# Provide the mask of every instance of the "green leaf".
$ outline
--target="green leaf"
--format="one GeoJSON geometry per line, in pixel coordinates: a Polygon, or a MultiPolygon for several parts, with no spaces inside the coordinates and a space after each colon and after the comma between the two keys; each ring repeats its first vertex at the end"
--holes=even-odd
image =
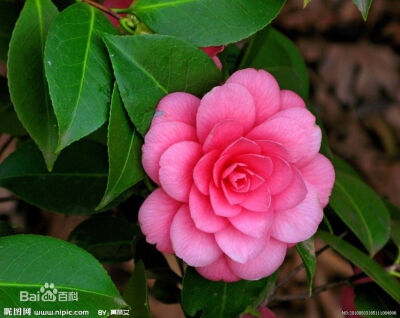
{"type": "Polygon", "coordinates": [[[2,255],[0,259],[0,303],[4,306],[17,307],[29,307],[33,310],[57,310],[61,309],[74,310],[87,310],[92,312],[91,317],[95,317],[99,308],[108,310],[118,308],[127,307],[107,273],[98,261],[85,251],[73,245],[58,239],[36,235],[14,235],[12,236],[0,237],[0,248],[2,255]],[[32,294],[42,294],[39,289],[46,284],[54,283],[54,294],[56,298],[54,302],[32,301],[20,302],[20,291],[26,291],[32,294]],[[61,292],[78,292],[78,301],[59,301],[61,292]]]}
{"type": "Polygon", "coordinates": [[[318,236],[345,258],[357,266],[397,301],[400,302],[400,283],[393,277],[383,268],[373,260],[366,254],[361,251],[347,242],[333,235],[323,231],[318,231],[318,236]]]}
{"type": "Polygon", "coordinates": [[[97,208],[99,210],[111,202],[123,192],[141,180],[142,180],[145,174],[141,165],[141,149],[142,141],[140,136],[136,132],[124,110],[121,98],[118,89],[117,84],[115,84],[111,102],[109,123],[108,130],[108,145],[109,167],[109,173],[107,187],[103,198],[97,208]]]}
{"type": "Polygon", "coordinates": [[[288,38],[280,32],[271,27],[267,27],[255,35],[249,42],[239,67],[240,69],[250,67],[258,69],[264,69],[272,73],[277,79],[282,89],[290,89],[296,92],[306,100],[309,93],[309,85],[308,74],[304,59],[294,43],[288,38]]]}
{"type": "Polygon", "coordinates": [[[112,62],[115,75],[124,105],[137,130],[143,135],[147,132],[159,100],[168,93],[178,91],[183,91],[201,96],[219,83],[222,79],[222,75],[212,60],[203,52],[194,46],[182,40],[170,36],[152,35],[122,36],[112,36],[106,35],[105,40],[112,62]],[[152,55],[148,52],[158,52],[152,55]]]}
{"type": "Polygon", "coordinates": [[[96,216],[82,222],[73,230],[68,239],[90,253],[103,263],[116,263],[126,261],[132,259],[132,239],[136,236],[140,234],[140,230],[132,223],[122,219],[110,216],[96,216]]]}
{"type": "Polygon", "coordinates": [[[49,170],[51,170],[57,157],[55,151],[58,138],[58,131],[57,124],[49,96],[48,89],[44,73],[43,56],[44,49],[48,28],[58,14],[57,9],[50,0],[27,0],[17,22],[11,38],[8,56],[8,82],[12,102],[19,119],[30,135],[39,147],[42,152],[49,170]]]}
{"type": "Polygon", "coordinates": [[[93,213],[96,206],[103,195],[107,180],[107,157],[105,148],[97,143],[82,140],[64,151],[57,162],[52,173],[48,172],[39,151],[33,143],[29,142],[22,145],[0,165],[0,186],[4,187],[15,193],[15,195],[27,202],[47,210],[69,214],[88,214],[93,213]]]}
{"type": "Polygon", "coordinates": [[[400,208],[396,206],[390,202],[386,200],[385,199],[385,204],[390,213],[391,217],[391,238],[396,246],[397,246],[398,251],[397,258],[395,262],[396,264],[400,264],[400,208]]]}
{"type": "Polygon", "coordinates": [[[6,236],[14,234],[14,232],[10,225],[7,222],[0,220],[0,237],[2,236],[6,236]]]}
{"type": "Polygon", "coordinates": [[[363,18],[366,22],[368,16],[369,10],[371,6],[372,2],[372,0],[353,0],[353,2],[357,7],[361,13],[363,17],[363,18]]]}
{"type": "Polygon", "coordinates": [[[1,20],[0,27],[0,60],[7,61],[7,54],[9,46],[9,43],[13,29],[18,17],[20,10],[19,5],[13,2],[9,2],[1,1],[0,4],[0,22],[1,20]]]}
{"type": "Polygon", "coordinates": [[[399,309],[399,304],[397,303],[385,292],[376,284],[372,283],[363,284],[355,285],[355,306],[358,311],[370,311],[381,312],[385,311],[388,313],[383,316],[377,315],[375,316],[394,318],[398,317],[394,310],[399,309]],[[389,315],[388,312],[392,312],[394,314],[389,315]]]}
{"type": "Polygon", "coordinates": [[[309,293],[311,296],[312,292],[313,278],[314,278],[316,266],[316,259],[315,252],[314,239],[313,237],[305,241],[301,242],[296,245],[297,252],[298,252],[302,260],[305,267],[307,276],[309,293]]]}
{"type": "Polygon", "coordinates": [[[344,172],[349,175],[351,175],[355,177],[360,178],[359,174],[358,174],[352,166],[338,156],[334,155],[332,159],[332,162],[334,166],[335,170],[339,170],[344,172]]]}
{"type": "Polygon", "coordinates": [[[184,39],[200,47],[203,47],[233,43],[248,37],[266,26],[277,16],[284,4],[286,0],[236,0],[234,1],[228,0],[140,0],[134,2],[131,9],[141,20],[157,33],[176,36],[184,39]]]}
{"type": "Polygon", "coordinates": [[[85,3],[78,3],[63,10],[55,20],[49,31],[45,49],[45,69],[51,97],[59,128],[59,142],[57,148],[58,152],[73,142],[91,133],[104,124],[108,117],[108,110],[113,82],[112,73],[108,57],[102,39],[103,32],[116,33],[112,25],[102,12],[85,3]]]}
{"type": "Polygon", "coordinates": [[[354,233],[363,244],[372,256],[383,247],[388,241],[390,233],[390,223],[389,212],[381,199],[374,191],[359,179],[342,171],[337,171],[335,185],[330,200],[330,204],[333,209],[342,220],[354,233]]]}
{"type": "Polygon", "coordinates": [[[130,317],[151,318],[151,316],[148,299],[147,292],[148,294],[147,288],[146,275],[144,265],[142,261],[140,261],[135,264],[135,268],[131,277],[123,294],[124,298],[131,308],[131,313],[130,317]]]}
{"type": "Polygon", "coordinates": [[[198,274],[194,268],[189,267],[186,271],[183,281],[182,300],[182,304],[184,312],[193,317],[197,312],[202,311],[202,318],[211,318],[236,317],[244,311],[248,305],[259,299],[260,294],[264,292],[268,281],[266,278],[255,281],[247,281],[243,280],[235,283],[216,282],[207,280],[198,274]]]}

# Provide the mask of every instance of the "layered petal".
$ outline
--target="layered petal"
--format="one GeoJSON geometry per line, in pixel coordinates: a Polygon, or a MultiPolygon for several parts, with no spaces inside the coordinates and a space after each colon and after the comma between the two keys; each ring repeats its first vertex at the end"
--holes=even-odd
{"type": "Polygon", "coordinates": [[[211,204],[215,214],[221,216],[227,217],[231,217],[239,214],[242,209],[239,205],[231,205],[227,200],[222,191],[223,190],[218,188],[213,184],[215,183],[211,182],[210,185],[209,191],[211,204]]]}
{"type": "Polygon", "coordinates": [[[251,280],[257,280],[270,275],[282,264],[286,254],[286,244],[277,240],[271,238],[264,241],[264,248],[259,255],[255,258],[250,260],[243,264],[232,260],[228,260],[228,264],[231,269],[233,273],[242,279],[251,280]]]}
{"type": "Polygon", "coordinates": [[[273,166],[271,158],[260,154],[244,154],[246,155],[241,155],[237,157],[237,161],[246,164],[249,170],[262,177],[265,179],[269,178],[272,172],[273,166]]]}
{"type": "Polygon", "coordinates": [[[243,233],[247,235],[259,238],[266,234],[273,220],[273,211],[262,212],[262,213],[258,212],[254,212],[249,210],[243,209],[239,215],[229,218],[230,223],[237,229],[243,233]]]}
{"type": "Polygon", "coordinates": [[[256,117],[255,124],[259,124],[265,121],[279,110],[280,102],[280,92],[278,83],[271,74],[263,70],[257,70],[248,68],[235,72],[227,81],[227,83],[235,83],[244,86],[251,94],[253,96],[256,109],[256,117]]]}
{"type": "Polygon", "coordinates": [[[163,189],[158,188],[148,196],[140,208],[138,217],[142,232],[143,232],[146,237],[146,241],[151,244],[156,244],[158,250],[167,253],[173,253],[169,232],[171,227],[172,221],[174,217],[181,205],[182,204],[174,200],[165,193],[163,189]]]}
{"type": "Polygon", "coordinates": [[[261,150],[261,154],[272,157],[278,157],[286,161],[290,159],[290,157],[288,152],[281,144],[274,141],[268,140],[256,140],[257,145],[259,146],[261,150]]]}
{"type": "Polygon", "coordinates": [[[197,187],[203,194],[208,195],[209,193],[209,186],[212,179],[214,165],[216,161],[219,156],[219,152],[216,150],[208,153],[203,156],[198,162],[195,167],[193,172],[193,176],[194,182],[197,187]]]}
{"type": "Polygon", "coordinates": [[[318,153],[306,166],[302,167],[300,171],[304,179],[312,185],[314,186],[317,191],[319,197],[322,205],[324,207],[328,204],[329,198],[332,191],[333,186],[335,179],[335,172],[332,163],[324,156],[318,153]]]}
{"type": "Polygon", "coordinates": [[[296,107],[297,108],[291,108],[283,110],[277,113],[273,116],[272,115],[271,120],[277,118],[287,118],[297,122],[295,123],[306,129],[308,128],[311,129],[315,127],[316,118],[315,117],[310,111],[304,108],[300,108],[296,107]]]}
{"type": "Polygon", "coordinates": [[[216,124],[208,135],[203,145],[203,151],[208,152],[216,149],[223,150],[229,145],[238,139],[243,136],[243,128],[240,122],[236,120],[227,120],[216,124]]]}
{"type": "Polygon", "coordinates": [[[288,187],[292,179],[293,173],[292,168],[288,162],[278,157],[271,157],[272,162],[273,166],[272,174],[267,181],[268,186],[272,195],[280,194],[284,189],[288,187]]]}
{"type": "Polygon", "coordinates": [[[170,233],[172,245],[176,255],[184,260],[188,265],[197,267],[200,266],[206,266],[214,262],[222,255],[222,250],[218,247],[213,234],[206,233],[201,231],[196,228],[191,218],[188,205],[183,205],[176,214],[172,222],[170,233]]]}
{"type": "Polygon", "coordinates": [[[283,242],[290,243],[295,243],[306,240],[315,234],[323,217],[323,210],[316,191],[314,190],[312,186],[307,185],[307,194],[304,200],[297,206],[291,209],[279,211],[275,211],[273,223],[271,227],[271,236],[283,242]]]}
{"type": "Polygon", "coordinates": [[[196,125],[198,138],[202,144],[215,125],[226,120],[236,120],[240,122],[245,132],[248,132],[254,124],[255,114],[255,108],[252,96],[250,94],[244,87],[236,84],[227,84],[214,88],[202,98],[197,114],[196,125]]]}
{"type": "Polygon", "coordinates": [[[247,193],[246,198],[242,201],[240,205],[244,208],[252,211],[261,212],[266,212],[270,208],[271,202],[271,196],[268,185],[264,184],[255,190],[247,193]]]}
{"type": "Polygon", "coordinates": [[[189,197],[189,193],[193,183],[193,170],[201,155],[201,146],[197,142],[189,141],[183,141],[175,144],[168,148],[163,154],[160,159],[160,164],[159,177],[160,183],[166,193],[176,200],[183,202],[188,202],[189,197]]]}
{"type": "Polygon", "coordinates": [[[304,101],[299,95],[294,92],[290,90],[281,90],[280,95],[280,108],[281,110],[285,109],[294,108],[306,108],[305,102],[304,101]]]}
{"type": "Polygon", "coordinates": [[[154,182],[159,183],[159,162],[161,157],[165,150],[177,142],[186,141],[196,141],[197,139],[195,128],[193,126],[180,122],[172,121],[168,122],[160,123],[152,127],[145,136],[145,142],[142,148],[142,163],[145,170],[148,175],[154,182]]]}
{"type": "Polygon", "coordinates": [[[169,94],[162,98],[159,103],[152,121],[152,126],[163,122],[174,121],[182,122],[190,125],[195,127],[196,121],[196,116],[198,108],[201,100],[197,97],[188,93],[182,92],[176,92],[169,94]]]}
{"type": "Polygon", "coordinates": [[[233,282],[240,280],[240,278],[233,273],[229,267],[226,260],[226,256],[223,255],[213,263],[207,266],[203,267],[197,267],[196,269],[201,275],[210,280],[216,281],[233,282]]]}

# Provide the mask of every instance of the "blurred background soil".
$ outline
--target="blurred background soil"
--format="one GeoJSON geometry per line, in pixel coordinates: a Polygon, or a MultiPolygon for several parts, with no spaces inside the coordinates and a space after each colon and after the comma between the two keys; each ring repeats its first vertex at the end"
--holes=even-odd
{"type": "MultiPolygon", "coordinates": [[[[366,24],[351,0],[313,0],[306,8],[302,10],[302,0],[289,0],[274,25],[296,43],[305,58],[308,67],[311,84],[310,100],[318,112],[326,128],[332,151],[350,163],[377,192],[394,203],[400,206],[400,23],[400,0],[374,0],[366,24]]],[[[65,216],[39,210],[23,203],[12,200],[0,203],[0,219],[9,220],[18,232],[42,233],[66,239],[71,230],[85,217],[65,216]]],[[[340,288],[336,288],[305,301],[275,302],[271,308],[281,317],[321,317],[332,318],[341,317],[340,288]]],[[[314,285],[318,286],[354,274],[351,266],[329,249],[319,257],[314,285]]],[[[155,318],[179,318],[184,316],[178,305],[163,305],[151,298],[151,305],[155,318]]],[[[306,291],[306,279],[304,269],[280,289],[280,295],[302,293],[306,291]]],[[[133,268],[132,261],[119,265],[106,266],[118,285],[122,289],[133,268]]],[[[281,278],[301,262],[295,250],[291,249],[281,271],[281,278]]],[[[15,140],[9,142],[8,136],[1,136],[0,141],[0,149],[7,143],[7,149],[3,154],[0,161],[10,153],[15,145],[15,140]]],[[[0,198],[10,197],[7,191],[0,188],[0,198]]],[[[317,249],[322,244],[317,241],[317,249]]],[[[0,72],[4,74],[4,67],[0,72]]]]}

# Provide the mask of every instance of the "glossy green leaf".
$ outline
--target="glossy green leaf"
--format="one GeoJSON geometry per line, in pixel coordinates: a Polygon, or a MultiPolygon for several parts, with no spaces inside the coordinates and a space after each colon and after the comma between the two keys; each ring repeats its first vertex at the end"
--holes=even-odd
{"type": "Polygon", "coordinates": [[[337,171],[335,185],[330,200],[330,204],[336,213],[342,220],[353,232],[363,244],[372,256],[383,247],[388,241],[390,234],[390,219],[388,210],[378,195],[369,187],[359,179],[342,171],[337,171]]]}
{"type": "Polygon", "coordinates": [[[400,283],[393,277],[382,267],[367,255],[352,245],[340,238],[323,231],[318,231],[318,236],[340,254],[362,270],[364,272],[398,302],[400,302],[400,283]]]}
{"type": "Polygon", "coordinates": [[[106,310],[127,307],[107,273],[98,261],[88,253],[74,245],[58,239],[36,235],[13,235],[0,238],[0,248],[1,252],[0,265],[0,303],[5,307],[29,307],[33,310],[87,310],[91,313],[90,317],[97,317],[97,312],[99,308],[106,310]],[[45,294],[39,290],[44,287],[45,283],[54,284],[54,289],[48,286],[46,294],[51,297],[55,297],[53,301],[20,301],[20,292],[24,291],[36,295],[45,294]],[[65,293],[77,293],[78,301],[63,301],[65,293]]]}
{"type": "Polygon", "coordinates": [[[1,1],[0,4],[0,22],[1,20],[0,27],[0,60],[5,61],[7,60],[7,54],[9,46],[9,43],[14,26],[17,20],[20,9],[18,4],[13,2],[1,1]]]}
{"type": "Polygon", "coordinates": [[[114,263],[126,261],[132,259],[132,239],[141,233],[137,226],[130,222],[117,217],[107,216],[95,216],[79,224],[72,232],[69,237],[69,240],[86,250],[94,256],[100,261],[104,263],[114,263]]]}
{"type": "Polygon", "coordinates": [[[363,17],[364,20],[367,20],[368,15],[370,7],[371,7],[372,1],[373,0],[353,0],[353,2],[357,7],[361,13],[363,17]]]}
{"type": "Polygon", "coordinates": [[[126,109],[137,130],[143,135],[147,132],[156,107],[160,99],[170,92],[183,91],[198,95],[202,95],[218,84],[222,79],[222,75],[212,60],[203,52],[194,46],[182,40],[170,36],[152,35],[122,36],[112,36],[106,35],[105,40],[112,62],[120,93],[126,109]],[[158,52],[152,55],[148,52],[158,52]]]}
{"type": "Polygon", "coordinates": [[[265,69],[274,75],[277,79],[282,89],[290,89],[296,92],[306,100],[309,93],[309,85],[308,74],[304,59],[293,42],[283,34],[271,27],[269,27],[257,33],[252,39],[250,39],[243,58],[240,64],[239,68],[243,68],[252,67],[258,69],[265,69]]]}
{"type": "Polygon", "coordinates": [[[378,314],[374,315],[380,317],[394,318],[398,317],[398,310],[400,310],[399,304],[393,300],[390,296],[374,283],[372,283],[355,285],[354,291],[355,293],[355,301],[354,299],[355,306],[358,311],[368,311],[373,312],[374,310],[377,314],[379,311],[382,315],[378,314]],[[385,314],[382,312],[386,312],[385,314]]]}
{"type": "Polygon", "coordinates": [[[108,106],[110,102],[113,80],[111,68],[105,47],[102,41],[103,32],[115,34],[116,32],[112,25],[102,12],[85,3],[77,3],[64,10],[55,20],[49,31],[45,49],[45,69],[51,97],[59,128],[59,142],[57,147],[59,151],[75,141],[91,133],[104,124],[108,116],[108,106]]]}
{"type": "Polygon", "coordinates": [[[344,172],[355,177],[360,178],[359,174],[358,174],[352,166],[345,161],[339,157],[335,155],[336,156],[333,156],[332,162],[334,166],[335,170],[339,170],[344,172]]]}
{"type": "Polygon", "coordinates": [[[198,46],[203,47],[232,43],[248,37],[266,26],[277,16],[284,4],[286,0],[236,0],[234,1],[228,0],[139,0],[133,3],[132,8],[133,13],[139,17],[144,23],[157,33],[176,36],[184,39],[198,46]]]}
{"type": "Polygon", "coordinates": [[[124,292],[123,295],[124,298],[131,308],[131,313],[130,317],[151,318],[150,308],[149,307],[147,286],[145,269],[142,261],[140,261],[135,264],[135,268],[124,292]]]}
{"type": "Polygon", "coordinates": [[[14,234],[14,232],[10,225],[7,222],[0,220],[0,237],[2,236],[6,236],[14,234]]]}
{"type": "Polygon", "coordinates": [[[96,143],[84,140],[71,146],[63,152],[51,173],[47,171],[45,164],[36,146],[30,142],[23,144],[0,165],[0,186],[7,188],[26,202],[47,210],[69,214],[86,214],[93,213],[96,206],[103,195],[107,180],[107,155],[104,147],[96,143]]]}
{"type": "Polygon", "coordinates": [[[51,169],[57,157],[55,153],[58,137],[58,131],[57,124],[49,96],[48,89],[44,73],[43,56],[44,48],[48,29],[58,14],[57,9],[50,0],[27,0],[17,22],[10,42],[10,46],[8,56],[8,82],[12,102],[19,119],[30,135],[39,147],[43,154],[48,168],[51,169]]]}
{"type": "Polygon", "coordinates": [[[194,268],[189,267],[186,271],[183,281],[182,300],[182,305],[184,310],[188,315],[193,316],[201,310],[203,318],[215,318],[236,317],[244,311],[248,305],[259,299],[260,294],[263,293],[267,284],[267,279],[262,279],[255,281],[247,281],[243,280],[235,283],[216,282],[207,280],[198,274],[194,268]]]}
{"type": "Polygon", "coordinates": [[[316,259],[315,252],[314,239],[313,237],[305,241],[301,242],[296,245],[297,252],[298,252],[303,262],[304,266],[306,270],[308,285],[309,294],[311,295],[312,293],[313,278],[314,278],[316,266],[316,259]]]}
{"type": "Polygon", "coordinates": [[[397,258],[395,262],[396,264],[400,264],[400,208],[396,206],[390,202],[386,200],[385,199],[385,204],[390,213],[391,219],[391,238],[396,246],[397,246],[398,251],[397,258]]]}
{"type": "Polygon", "coordinates": [[[142,141],[140,135],[137,134],[124,109],[117,85],[115,84],[111,102],[109,123],[108,130],[108,145],[109,167],[109,172],[107,188],[102,200],[97,208],[100,209],[108,204],[126,190],[141,180],[142,180],[145,174],[141,165],[141,149],[142,141]]]}

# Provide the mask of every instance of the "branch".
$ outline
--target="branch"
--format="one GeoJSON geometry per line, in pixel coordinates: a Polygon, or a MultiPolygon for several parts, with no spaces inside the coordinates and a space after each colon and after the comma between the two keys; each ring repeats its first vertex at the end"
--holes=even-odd
{"type": "Polygon", "coordinates": [[[109,8],[106,7],[100,4],[95,2],[92,0],[82,0],[82,2],[85,2],[94,7],[111,16],[118,20],[122,19],[123,17],[118,14],[109,8]]]}

